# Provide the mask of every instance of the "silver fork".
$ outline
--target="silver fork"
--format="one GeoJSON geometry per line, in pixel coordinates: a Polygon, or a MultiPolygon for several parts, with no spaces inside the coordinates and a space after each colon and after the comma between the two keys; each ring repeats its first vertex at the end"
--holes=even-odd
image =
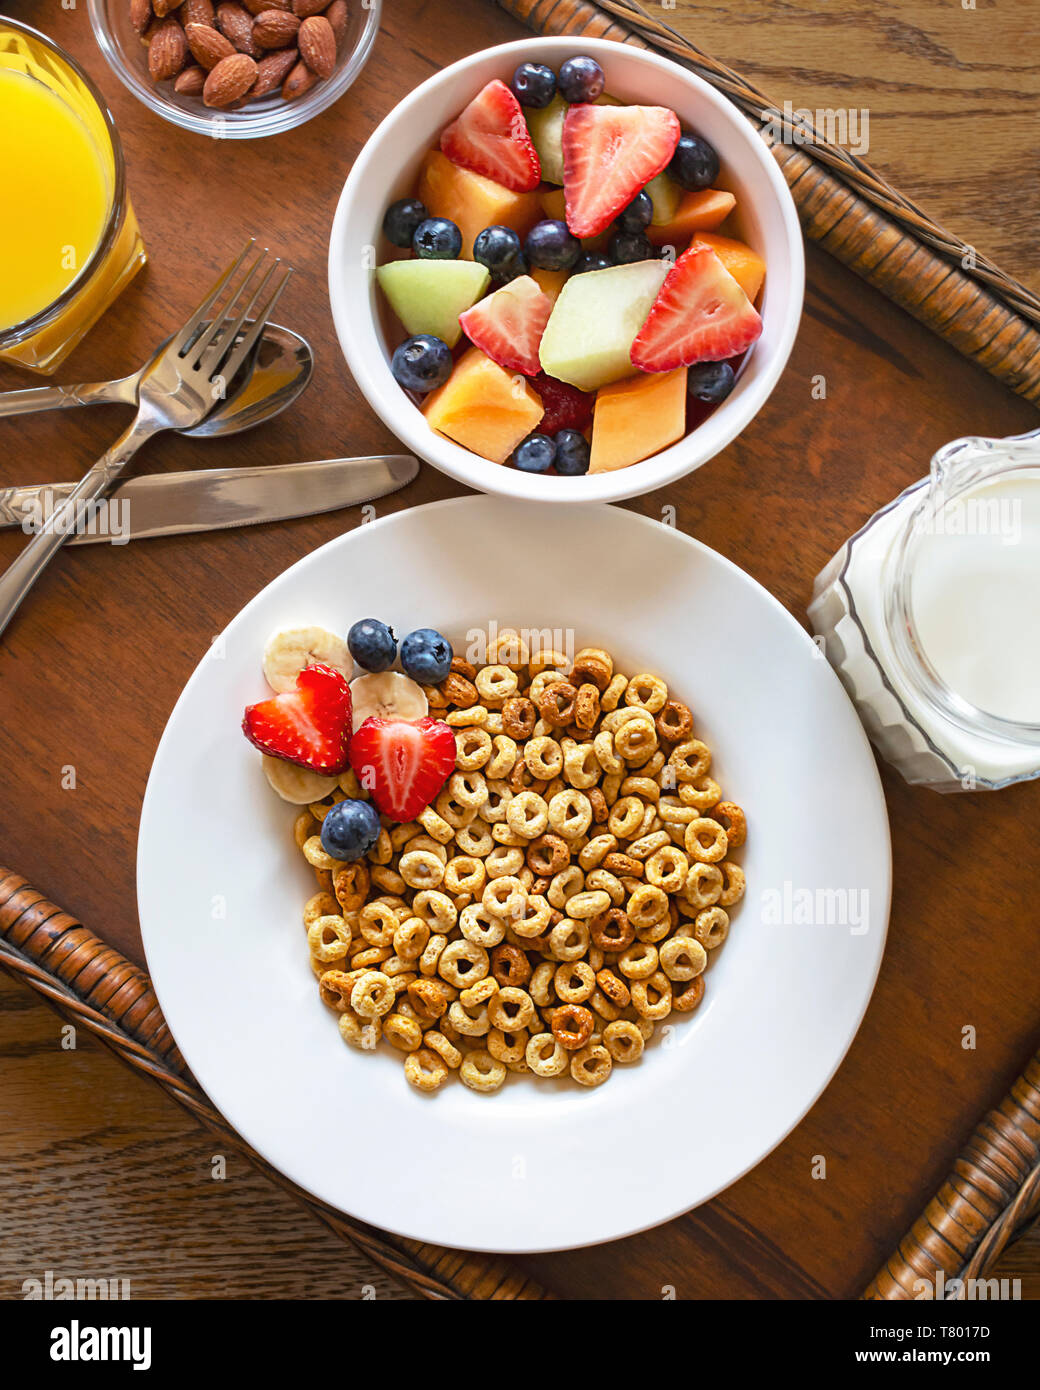
{"type": "Polygon", "coordinates": [[[218,400],[259,337],[293,271],[287,267],[263,300],[263,296],[281,263],[278,259],[257,279],[267,252],[261,250],[231,291],[222,311],[213,313],[211,325],[203,332],[198,331],[223,292],[235,278],[256,243],[250,240],[160,355],[144,370],[138,390],[138,414],[121,436],[81,480],[58,509],[0,577],[0,634],[30,589],[62,545],[80,508],[99,500],[116,481],[145,441],[163,430],[188,428],[200,422],[218,400]],[[254,320],[242,333],[246,319],[254,320]]]}

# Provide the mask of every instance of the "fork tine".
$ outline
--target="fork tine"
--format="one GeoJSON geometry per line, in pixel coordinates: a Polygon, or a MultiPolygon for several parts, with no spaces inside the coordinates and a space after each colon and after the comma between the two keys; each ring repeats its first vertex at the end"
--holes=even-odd
{"type": "Polygon", "coordinates": [[[198,330],[206,315],[218,298],[224,287],[237,271],[255,244],[255,238],[250,238],[239,255],[218,278],[210,291],[189,317],[181,329],[170,342],[170,349],[180,352],[198,330]]]}
{"type": "Polygon", "coordinates": [[[230,382],[263,332],[268,320],[293,273],[293,267],[286,267],[284,274],[265,302],[257,311],[253,321],[243,335],[241,342],[235,345],[235,339],[253,306],[270,277],[282,262],[276,261],[255,295],[253,300],[241,317],[233,333],[229,333],[226,343],[234,348],[221,367],[215,369],[210,378],[220,369],[226,382],[230,382]]]}
{"type": "MultiPolygon", "coordinates": [[[[200,364],[208,348],[223,335],[231,315],[253,281],[259,268],[266,259],[267,253],[265,248],[258,255],[252,265],[241,279],[219,314],[215,314],[212,322],[204,332],[192,343],[186,353],[189,364],[194,367],[200,364]]],[[[233,343],[233,337],[224,341],[233,343]]],[[[265,281],[261,281],[261,288],[265,281]]]]}

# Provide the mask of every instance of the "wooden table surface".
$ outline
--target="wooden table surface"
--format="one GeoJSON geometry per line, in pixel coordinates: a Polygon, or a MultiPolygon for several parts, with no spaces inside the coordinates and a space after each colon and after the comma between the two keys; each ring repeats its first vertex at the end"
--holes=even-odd
{"type": "MultiPolygon", "coordinates": [[[[524,1266],[563,1296],[656,1297],[670,1284],[680,1297],[853,1297],[925,1203],[980,1113],[999,1098],[1037,1044],[1035,842],[1040,782],[988,796],[939,797],[884,773],[894,844],[895,890],[889,943],[874,1000],[844,1065],[810,1115],[763,1164],[709,1205],[661,1229],[608,1247],[527,1259],[524,1266]],[[810,1177],[815,1154],[827,1155],[827,1181],[810,1177]],[[971,1024],[978,1047],[962,1050],[962,1028],[971,1024]]],[[[152,753],[177,694],[211,639],[258,589],[307,551],[359,523],[358,510],[276,526],[63,552],[0,642],[0,814],[5,862],[140,962],[134,888],[136,825],[152,753]]],[[[65,381],[119,376],[183,318],[201,285],[253,231],[300,268],[279,315],[311,339],[319,364],[308,394],[291,412],[248,438],[198,444],[167,435],[146,448],[148,470],[292,460],[393,449],[394,441],[357,394],[334,342],[325,289],[325,251],[336,195],[353,156],[376,122],[421,78],[462,54],[523,32],[487,0],[403,0],[385,0],[384,29],[369,67],[336,108],[301,129],[270,141],[224,144],[183,133],[144,111],[104,65],[82,8],[20,3],[8,7],[71,49],[104,89],[125,140],[130,186],[152,262],[62,370],[65,381]]],[[[136,1296],[361,1296],[366,1281],[387,1297],[393,1290],[266,1182],[233,1164],[224,1183],[211,1180],[211,1144],[172,1103],[89,1041],[64,1051],[58,1021],[25,988],[0,979],[0,1297],[20,1297],[21,1280],[44,1272],[129,1278],[136,1296]]],[[[685,482],[627,505],[651,517],[674,505],[680,525],[749,570],[802,620],[813,576],[851,530],[924,470],[935,447],[965,432],[1008,434],[1036,426],[1036,413],[815,248],[809,248],[805,320],[787,372],[753,426],[714,462],[685,482]],[[826,400],[813,399],[811,381],[826,377],[826,400]]],[[[870,107],[871,159],[942,219],[1034,286],[1035,160],[1030,158],[1037,85],[1025,6],[966,10],[905,0],[872,10],[796,3],[786,7],[679,3],[666,17],[703,46],[794,105],[870,107]]],[[[0,484],[76,478],[125,423],[125,411],[99,408],[5,424],[0,484]]],[[[376,504],[380,514],[461,491],[427,468],[405,492],[376,504]]],[[[1022,1276],[1024,1296],[1040,1297],[1040,1243],[1023,1241],[1000,1271],[1022,1276]]],[[[29,384],[24,373],[0,368],[0,390],[29,384]]],[[[0,536],[0,565],[13,559],[22,538],[0,536]]],[[[813,816],[792,789],[792,813],[813,816]]]]}

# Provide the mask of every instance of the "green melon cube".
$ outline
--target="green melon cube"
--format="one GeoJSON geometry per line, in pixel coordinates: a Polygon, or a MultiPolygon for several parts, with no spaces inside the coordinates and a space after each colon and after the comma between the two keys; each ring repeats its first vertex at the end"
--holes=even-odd
{"type": "Polygon", "coordinates": [[[440,338],[450,347],[455,346],[461,335],[460,315],[482,297],[490,282],[489,270],[474,261],[424,259],[392,261],[376,269],[377,279],[394,312],[409,335],[431,334],[440,338]]]}
{"type": "Polygon", "coordinates": [[[540,345],[541,366],[548,374],[588,392],[636,373],[630,359],[631,344],[645,321],[671,266],[661,260],[647,260],[574,275],[565,283],[546,326],[540,345]]]}

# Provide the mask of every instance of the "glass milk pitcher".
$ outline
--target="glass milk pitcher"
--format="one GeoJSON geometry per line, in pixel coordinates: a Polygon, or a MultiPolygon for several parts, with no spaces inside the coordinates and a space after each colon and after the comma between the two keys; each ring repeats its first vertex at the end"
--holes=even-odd
{"type": "Polygon", "coordinates": [[[817,577],[808,616],[878,751],[910,782],[942,791],[993,789],[1040,776],[1040,431],[1008,439],[962,438],[943,447],[932,459],[930,476],[909,487],[850,538],[817,577]]]}

